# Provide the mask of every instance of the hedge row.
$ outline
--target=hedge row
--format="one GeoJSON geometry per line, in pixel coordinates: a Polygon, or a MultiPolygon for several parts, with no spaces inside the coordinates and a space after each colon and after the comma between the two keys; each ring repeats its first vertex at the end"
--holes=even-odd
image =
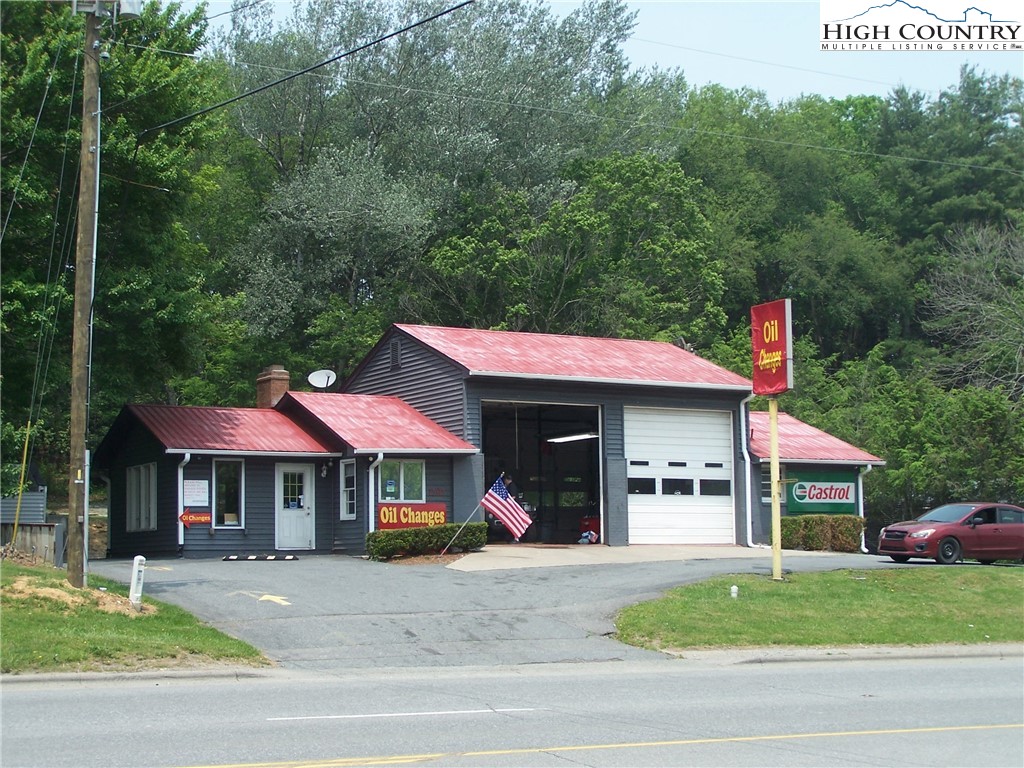
{"type": "Polygon", "coordinates": [[[377,530],[369,533],[366,539],[367,554],[371,560],[384,561],[399,555],[439,554],[451,541],[448,551],[468,551],[480,549],[487,543],[487,522],[468,523],[460,530],[461,525],[449,524],[427,527],[377,530]]]}
{"type": "Polygon", "coordinates": [[[781,518],[781,544],[783,549],[814,551],[860,552],[861,538],[865,522],[863,518],[853,515],[808,514],[809,515],[785,516],[781,518]]]}

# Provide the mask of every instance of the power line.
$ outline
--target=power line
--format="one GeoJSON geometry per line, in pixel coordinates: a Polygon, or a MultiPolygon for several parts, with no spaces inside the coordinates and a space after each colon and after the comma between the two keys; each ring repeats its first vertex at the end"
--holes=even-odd
{"type": "Polygon", "coordinates": [[[166,128],[208,113],[318,69],[346,57],[362,51],[443,17],[474,3],[476,0],[464,0],[464,2],[428,17],[362,45],[282,78],[193,113],[144,130],[136,136],[138,140],[148,133],[166,128]]]}
{"type": "MultiPolygon", "coordinates": [[[[769,66],[813,74],[839,78],[878,85],[882,85],[892,88],[896,87],[895,84],[881,81],[819,70],[757,59],[719,52],[685,46],[631,36],[631,40],[648,44],[719,57],[761,65],[769,66]]],[[[685,66],[681,68],[685,75],[685,66]]]]}

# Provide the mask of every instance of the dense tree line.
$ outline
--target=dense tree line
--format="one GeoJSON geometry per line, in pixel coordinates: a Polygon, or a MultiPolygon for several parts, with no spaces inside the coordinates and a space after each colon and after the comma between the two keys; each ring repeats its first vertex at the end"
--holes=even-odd
{"type": "MultiPolygon", "coordinates": [[[[634,18],[617,0],[591,0],[564,17],[531,0],[481,1],[378,44],[366,45],[443,9],[420,0],[313,0],[276,24],[265,6],[238,3],[230,28],[211,41],[202,7],[185,14],[177,4],[148,3],[141,19],[104,28],[110,57],[102,66],[103,135],[91,413],[93,444],[125,401],[249,405],[256,371],[273,361],[298,372],[331,366],[344,376],[393,321],[684,341],[698,352],[749,377],[749,306],[784,296],[792,299],[798,348],[797,389],[781,398],[783,409],[885,458],[889,466],[866,477],[870,508],[882,519],[908,516],[931,504],[966,496],[1024,500],[1024,84],[965,66],[958,81],[933,99],[909,90],[838,100],[809,96],[773,105],[760,92],[688,85],[685,71],[634,70],[621,52],[634,18]],[[211,112],[204,109],[335,57],[337,61],[211,112]]],[[[3,448],[8,463],[26,422],[34,422],[33,454],[60,489],[66,460],[75,187],[81,110],[82,17],[53,2],[2,4],[3,448]]]]}

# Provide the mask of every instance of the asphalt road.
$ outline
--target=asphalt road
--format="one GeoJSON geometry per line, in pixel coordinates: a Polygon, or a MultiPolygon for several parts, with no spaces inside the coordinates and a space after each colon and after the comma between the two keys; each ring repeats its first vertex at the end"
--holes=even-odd
{"type": "MultiPolygon", "coordinates": [[[[667,588],[727,573],[771,573],[771,551],[737,548],[661,550],[675,559],[641,562],[596,562],[586,565],[538,565],[535,558],[581,556],[608,559],[628,555],[651,556],[657,549],[584,547],[585,551],[515,550],[514,568],[501,559],[510,549],[470,555],[454,567],[382,563],[344,556],[301,556],[295,561],[224,561],[219,559],[149,560],[145,571],[144,594],[181,607],[228,634],[251,643],[284,668],[325,672],[363,668],[468,666],[624,660],[643,661],[665,658],[663,654],[623,645],[612,639],[614,613],[623,606],[658,596],[667,588]]],[[[786,553],[784,568],[803,571],[895,566],[889,559],[857,554],[786,553]]],[[[128,583],[131,577],[131,562],[98,560],[90,565],[91,572],[128,583]]]]}
{"type": "Polygon", "coordinates": [[[724,658],[386,670],[363,669],[325,674],[275,669],[251,677],[170,675],[93,675],[57,684],[29,679],[4,687],[1,760],[5,768],[94,768],[196,766],[300,768],[401,764],[459,767],[556,766],[814,766],[927,766],[1019,768],[1024,762],[1024,704],[1021,657],[958,658],[939,656],[919,659],[864,659],[750,664],[724,658]]]}

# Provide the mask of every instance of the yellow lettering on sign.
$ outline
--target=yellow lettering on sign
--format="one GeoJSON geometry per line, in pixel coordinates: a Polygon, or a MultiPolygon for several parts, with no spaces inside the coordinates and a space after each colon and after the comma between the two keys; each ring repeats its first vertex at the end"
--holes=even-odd
{"type": "Polygon", "coordinates": [[[773,374],[782,364],[782,350],[769,352],[761,348],[757,365],[760,370],[770,370],[773,374]]]}

